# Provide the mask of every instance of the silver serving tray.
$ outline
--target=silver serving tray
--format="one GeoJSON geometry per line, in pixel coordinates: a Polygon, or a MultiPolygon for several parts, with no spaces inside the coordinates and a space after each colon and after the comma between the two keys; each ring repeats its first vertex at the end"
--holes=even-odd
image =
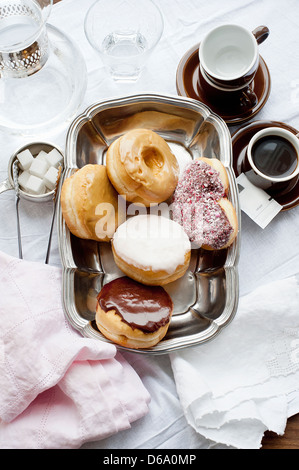
{"type": "MultiPolygon", "coordinates": [[[[65,163],[65,170],[60,183],[86,164],[104,164],[106,151],[111,142],[130,129],[138,127],[149,128],[160,134],[170,144],[189,152],[190,159],[202,156],[219,158],[227,170],[230,186],[229,198],[236,210],[240,228],[240,210],[236,180],[232,167],[232,150],[230,133],[224,121],[199,102],[188,98],[150,94],[146,94],[104,101],[90,107],[72,123],[67,136],[65,163]]],[[[212,339],[233,319],[238,305],[239,291],[238,274],[239,236],[229,249],[209,252],[200,249],[192,251],[190,268],[183,278],[165,287],[171,296],[174,304],[174,311],[167,335],[159,344],[152,348],[140,350],[131,350],[139,353],[156,354],[169,353],[183,348],[197,345],[212,339]]],[[[65,313],[72,326],[84,336],[110,342],[98,330],[94,321],[97,296],[104,284],[122,275],[113,260],[110,244],[78,239],[70,233],[63,219],[59,204],[58,211],[58,232],[60,252],[63,269],[63,290],[62,294],[65,313]]]]}

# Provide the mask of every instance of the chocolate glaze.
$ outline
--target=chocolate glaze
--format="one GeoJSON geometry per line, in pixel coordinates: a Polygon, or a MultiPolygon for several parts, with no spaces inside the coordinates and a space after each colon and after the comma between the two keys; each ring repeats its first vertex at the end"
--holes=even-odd
{"type": "Polygon", "coordinates": [[[122,321],[126,323],[133,329],[137,328],[141,330],[145,333],[152,333],[169,322],[173,307],[172,300],[166,291],[160,286],[147,286],[139,283],[127,277],[121,277],[105,285],[102,289],[98,296],[98,302],[101,309],[106,312],[113,310],[121,317],[122,321]]]}

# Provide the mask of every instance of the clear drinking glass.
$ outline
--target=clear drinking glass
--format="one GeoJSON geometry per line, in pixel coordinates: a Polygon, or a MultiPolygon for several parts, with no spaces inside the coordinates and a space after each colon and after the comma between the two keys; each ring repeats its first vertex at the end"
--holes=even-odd
{"type": "Polygon", "coordinates": [[[157,6],[150,0],[98,0],[92,5],[87,14],[85,20],[85,33],[88,40],[92,46],[99,54],[103,63],[109,70],[114,80],[125,81],[136,81],[139,77],[150,55],[162,36],[164,25],[162,14],[157,6]]]}
{"type": "Polygon", "coordinates": [[[79,51],[69,38],[56,28],[46,23],[50,13],[53,0],[0,0],[0,129],[17,134],[32,135],[53,131],[65,125],[68,119],[73,117],[84,95],[86,87],[86,68],[85,63],[79,51]]]}

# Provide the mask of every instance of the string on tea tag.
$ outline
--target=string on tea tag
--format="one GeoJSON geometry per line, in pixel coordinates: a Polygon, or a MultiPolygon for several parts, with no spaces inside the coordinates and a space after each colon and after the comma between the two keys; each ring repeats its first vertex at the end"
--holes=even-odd
{"type": "Polygon", "coordinates": [[[251,183],[245,174],[241,173],[237,179],[237,181],[239,192],[239,197],[241,210],[245,213],[257,224],[263,229],[267,226],[282,209],[281,205],[262,189],[257,187],[251,183]]]}

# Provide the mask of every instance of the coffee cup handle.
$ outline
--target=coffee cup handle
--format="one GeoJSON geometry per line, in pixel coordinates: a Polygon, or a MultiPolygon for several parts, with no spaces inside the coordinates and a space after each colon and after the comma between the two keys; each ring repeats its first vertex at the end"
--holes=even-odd
{"type": "Polygon", "coordinates": [[[270,32],[267,26],[259,26],[253,30],[252,33],[255,37],[258,44],[260,44],[266,40],[270,33],[270,32]]]}
{"type": "Polygon", "coordinates": [[[241,98],[241,103],[244,108],[253,107],[255,106],[258,100],[256,95],[253,90],[249,87],[246,88],[246,89],[242,91],[241,98]]]}

